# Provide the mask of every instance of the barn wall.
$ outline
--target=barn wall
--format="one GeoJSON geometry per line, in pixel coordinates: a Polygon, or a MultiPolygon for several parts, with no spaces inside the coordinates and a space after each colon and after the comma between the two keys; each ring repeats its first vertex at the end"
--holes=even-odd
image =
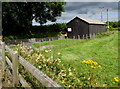
{"type": "Polygon", "coordinates": [[[72,32],[68,32],[68,36],[75,36],[79,35],[88,34],[88,31],[89,25],[85,22],[77,18],[74,19],[69,23],[67,25],[68,28],[72,28],[72,32]]]}
{"type": "Polygon", "coordinates": [[[78,28],[76,28],[77,25],[75,19],[73,20],[69,23],[67,24],[67,28],[71,28],[72,30],[72,32],[68,32],[67,35],[68,36],[72,36],[77,33],[74,31],[78,28]]]}
{"type": "Polygon", "coordinates": [[[93,24],[94,25],[89,25],[89,33],[93,34],[94,33],[98,33],[107,31],[106,30],[106,26],[105,25],[101,25],[93,24]]]}
{"type": "Polygon", "coordinates": [[[80,31],[79,35],[85,35],[89,33],[89,24],[79,19],[78,28],[79,32],[80,31]]]}

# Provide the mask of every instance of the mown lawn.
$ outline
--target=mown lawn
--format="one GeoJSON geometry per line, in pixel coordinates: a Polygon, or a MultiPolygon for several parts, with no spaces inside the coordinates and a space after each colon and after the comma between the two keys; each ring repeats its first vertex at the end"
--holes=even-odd
{"type": "Polygon", "coordinates": [[[75,68],[79,75],[80,74],[89,74],[88,72],[89,68],[88,68],[81,62],[84,60],[90,60],[88,59],[95,61],[100,65],[101,65],[102,69],[96,70],[94,70],[93,75],[96,77],[93,77],[94,82],[97,81],[98,81],[96,85],[95,86],[103,87],[107,86],[111,86],[110,87],[115,85],[114,77],[117,77],[118,75],[118,32],[116,31],[115,33],[108,36],[104,36],[100,38],[96,38],[87,40],[71,39],[67,39],[57,40],[49,42],[38,43],[32,44],[36,47],[38,47],[46,45],[57,45],[52,48],[53,53],[50,54],[53,54],[55,57],[55,53],[59,53],[60,52],[62,56],[62,63],[66,64],[67,67],[69,65],[75,68]]]}

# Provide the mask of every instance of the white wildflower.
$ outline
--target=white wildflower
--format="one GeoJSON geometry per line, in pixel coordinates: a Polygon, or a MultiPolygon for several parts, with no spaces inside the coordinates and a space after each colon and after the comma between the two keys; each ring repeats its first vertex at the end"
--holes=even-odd
{"type": "Polygon", "coordinates": [[[50,51],[46,50],[44,51],[47,53],[50,51]]]}
{"type": "Polygon", "coordinates": [[[61,53],[58,53],[59,56],[61,53]]]}
{"type": "Polygon", "coordinates": [[[71,72],[68,74],[71,76],[74,74],[71,72]]]}
{"type": "Polygon", "coordinates": [[[53,56],[51,56],[51,59],[53,59],[53,56]]]}
{"type": "Polygon", "coordinates": [[[41,66],[38,66],[38,68],[41,68],[41,66]]]}
{"type": "Polygon", "coordinates": [[[34,60],[37,62],[38,62],[38,59],[34,60]]]}

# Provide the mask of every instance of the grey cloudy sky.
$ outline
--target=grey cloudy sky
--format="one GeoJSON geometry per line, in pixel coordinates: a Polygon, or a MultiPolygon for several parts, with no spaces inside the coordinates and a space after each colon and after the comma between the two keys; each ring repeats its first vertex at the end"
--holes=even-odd
{"type": "MultiPolygon", "coordinates": [[[[61,17],[57,17],[57,21],[54,23],[68,22],[74,18],[74,17],[78,16],[86,18],[101,20],[101,10],[102,12],[103,22],[107,21],[107,10],[108,8],[108,13],[109,21],[118,21],[118,2],[77,2],[78,1],[76,0],[76,2],[67,2],[68,3],[64,6],[65,8],[65,12],[63,12],[61,17]],[[98,7],[104,7],[102,10],[98,7]]],[[[34,21],[33,20],[33,25],[40,25],[34,21]]],[[[51,22],[47,22],[46,24],[52,24],[51,22]]],[[[88,0],[84,0],[86,1],[88,0]]],[[[110,0],[112,1],[114,0],[110,0]]]]}

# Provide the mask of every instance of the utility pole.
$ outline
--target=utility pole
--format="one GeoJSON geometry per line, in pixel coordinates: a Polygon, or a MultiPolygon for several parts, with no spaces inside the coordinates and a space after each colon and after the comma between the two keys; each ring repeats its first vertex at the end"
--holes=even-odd
{"type": "Polygon", "coordinates": [[[105,7],[99,7],[101,10],[101,23],[102,21],[102,9],[105,7]]]}
{"type": "Polygon", "coordinates": [[[107,27],[109,30],[109,26],[108,15],[108,8],[107,10],[107,27]]]}

